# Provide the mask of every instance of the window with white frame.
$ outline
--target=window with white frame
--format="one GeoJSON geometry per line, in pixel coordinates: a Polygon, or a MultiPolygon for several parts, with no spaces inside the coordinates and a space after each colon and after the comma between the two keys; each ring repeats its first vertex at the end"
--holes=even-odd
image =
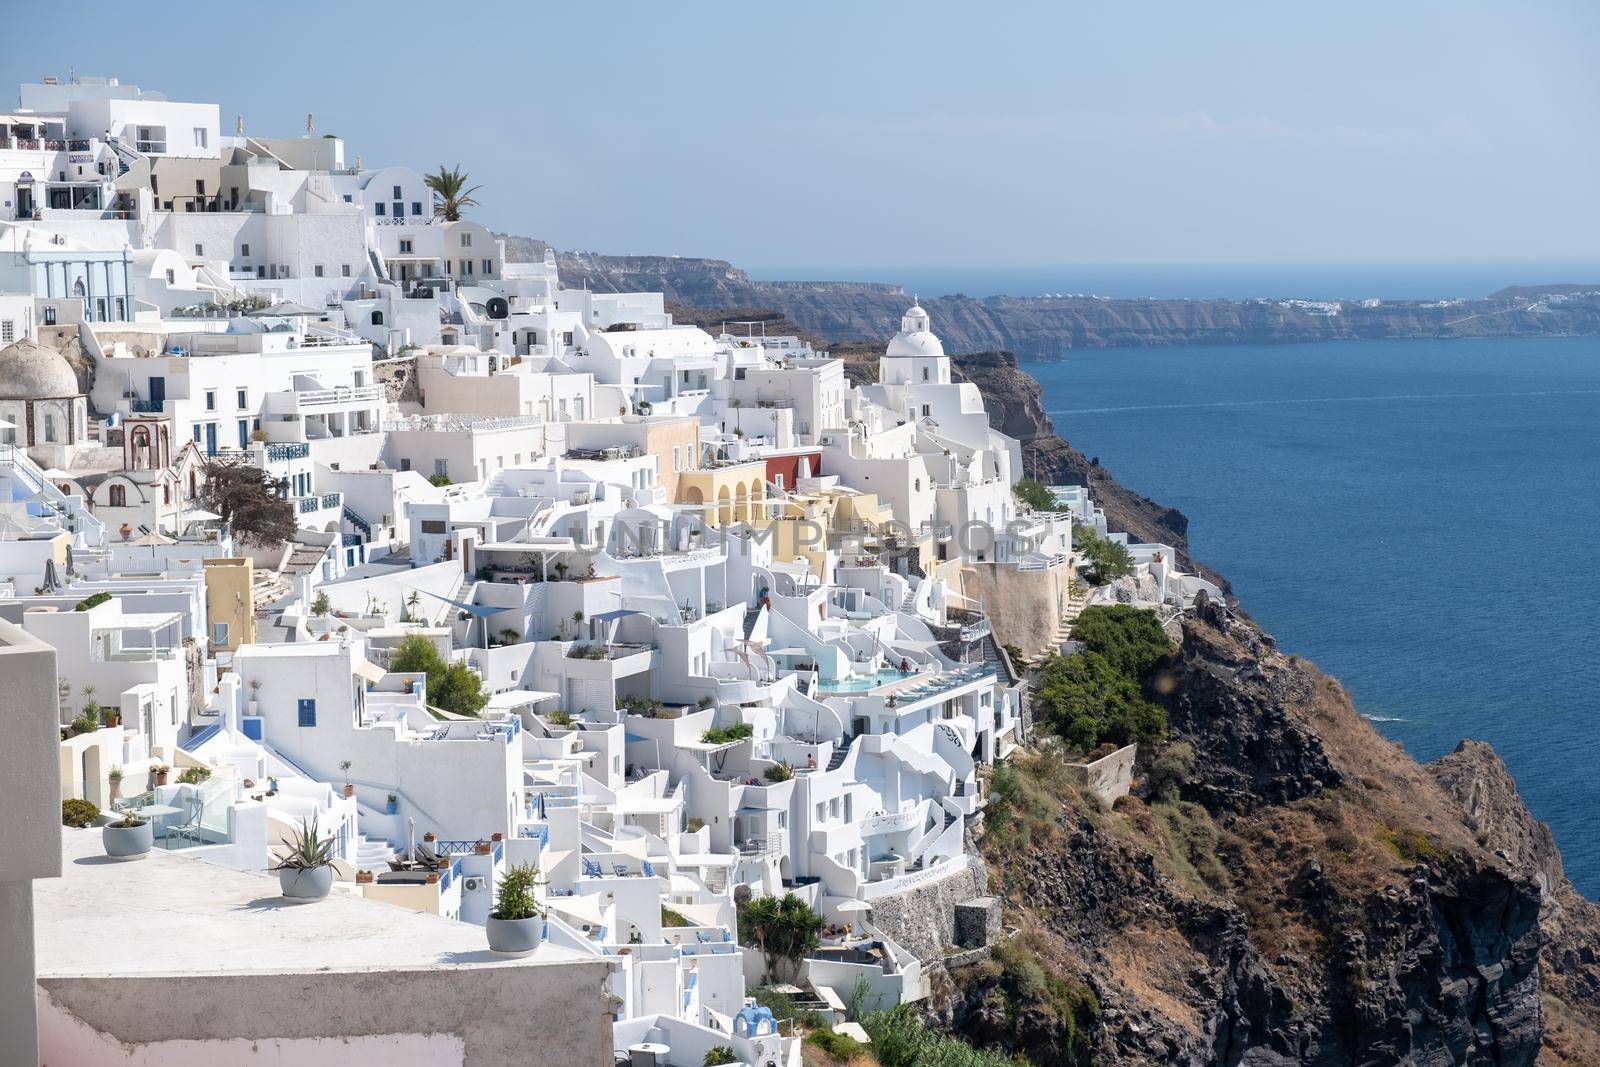
{"type": "Polygon", "coordinates": [[[464,248],[467,247],[471,247],[472,241],[472,233],[464,231],[460,235],[460,246],[464,248]]]}
{"type": "Polygon", "coordinates": [[[14,320],[7,319],[0,322],[0,343],[12,343],[15,339],[15,327],[14,320]]]}
{"type": "Polygon", "coordinates": [[[193,127],[194,146],[198,148],[204,148],[208,147],[208,132],[206,128],[202,127],[193,127]]]}

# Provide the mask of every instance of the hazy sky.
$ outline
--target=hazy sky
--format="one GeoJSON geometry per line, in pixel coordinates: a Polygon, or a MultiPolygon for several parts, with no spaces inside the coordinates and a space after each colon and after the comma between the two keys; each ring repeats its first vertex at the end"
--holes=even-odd
{"type": "Polygon", "coordinates": [[[220,102],[226,131],[240,112],[252,134],[297,135],[308,110],[368,165],[460,163],[482,184],[480,220],[570,248],[718,256],[753,265],[1259,261],[1412,261],[1593,258],[1600,252],[1600,5],[1585,2],[1185,3],[786,3],[353,5],[280,1],[271,5],[167,7],[140,18],[125,3],[48,5],[0,47],[0,70],[12,84],[51,73],[112,74],[175,98],[220,102]]]}

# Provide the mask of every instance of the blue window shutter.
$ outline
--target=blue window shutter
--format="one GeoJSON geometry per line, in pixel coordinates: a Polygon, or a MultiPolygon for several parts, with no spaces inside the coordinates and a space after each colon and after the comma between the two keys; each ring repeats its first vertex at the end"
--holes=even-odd
{"type": "Polygon", "coordinates": [[[298,701],[298,726],[303,727],[316,727],[316,703],[314,699],[303,698],[298,701]]]}

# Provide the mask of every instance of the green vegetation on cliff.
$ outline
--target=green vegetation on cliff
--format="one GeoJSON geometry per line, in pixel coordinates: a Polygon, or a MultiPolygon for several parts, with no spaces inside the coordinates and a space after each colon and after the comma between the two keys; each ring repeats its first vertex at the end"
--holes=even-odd
{"type": "Polygon", "coordinates": [[[1166,732],[1166,712],[1143,698],[1143,688],[1156,664],[1170,653],[1171,645],[1152,612],[1119,605],[1086,608],[1074,626],[1072,636],[1085,643],[1085,652],[1070,656],[1049,655],[1043,663],[1034,704],[1036,715],[1074,747],[1087,752],[1104,743],[1154,742],[1166,732]]]}

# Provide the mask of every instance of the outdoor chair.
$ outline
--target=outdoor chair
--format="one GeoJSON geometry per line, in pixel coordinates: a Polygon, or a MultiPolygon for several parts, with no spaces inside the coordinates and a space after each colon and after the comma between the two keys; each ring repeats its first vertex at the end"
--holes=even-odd
{"type": "Polygon", "coordinates": [[[201,830],[201,822],[204,809],[204,799],[196,788],[183,801],[183,823],[167,826],[164,832],[168,849],[182,847],[177,842],[190,841],[197,846],[204,843],[201,830]]]}

